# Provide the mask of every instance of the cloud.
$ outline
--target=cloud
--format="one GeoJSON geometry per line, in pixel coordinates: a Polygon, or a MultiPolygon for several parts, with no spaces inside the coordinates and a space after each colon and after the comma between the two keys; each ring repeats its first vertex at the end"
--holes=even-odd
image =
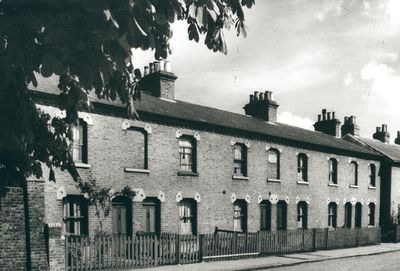
{"type": "Polygon", "coordinates": [[[396,0],[389,0],[387,4],[386,12],[390,23],[393,26],[399,26],[400,24],[400,1],[396,0]]]}
{"type": "Polygon", "coordinates": [[[284,112],[278,115],[278,122],[284,123],[290,125],[302,128],[309,130],[314,130],[313,124],[315,123],[310,119],[305,117],[305,118],[298,116],[294,115],[291,113],[287,111],[284,112]]]}
{"type": "Polygon", "coordinates": [[[349,72],[346,76],[343,82],[344,86],[351,86],[349,85],[353,84],[354,80],[351,73],[349,72]]]}
{"type": "Polygon", "coordinates": [[[361,78],[366,81],[369,82],[370,86],[368,90],[362,97],[364,100],[368,101],[369,105],[374,108],[373,109],[382,111],[380,113],[393,114],[399,114],[400,88],[400,73],[391,66],[387,64],[379,63],[375,61],[371,61],[362,68],[361,73],[361,78]]]}

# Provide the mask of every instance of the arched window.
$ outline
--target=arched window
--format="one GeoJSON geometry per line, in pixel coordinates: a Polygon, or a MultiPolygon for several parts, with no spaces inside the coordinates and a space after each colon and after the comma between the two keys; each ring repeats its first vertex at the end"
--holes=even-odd
{"type": "Polygon", "coordinates": [[[117,196],[112,201],[112,226],[113,234],[124,235],[131,236],[132,232],[132,203],[131,199],[127,197],[117,196]]]}
{"type": "Polygon", "coordinates": [[[355,227],[357,228],[361,228],[362,224],[362,204],[359,202],[357,202],[355,206],[355,227]]]}
{"type": "Polygon", "coordinates": [[[244,200],[236,200],[234,203],[234,231],[243,232],[247,232],[247,202],[244,200]]]}
{"type": "Polygon", "coordinates": [[[234,146],[233,152],[234,156],[234,175],[247,177],[247,148],[244,144],[236,143],[234,146]]]}
{"type": "Polygon", "coordinates": [[[88,150],[87,127],[87,123],[81,119],[79,119],[77,124],[72,125],[71,130],[72,128],[72,146],[71,144],[72,152],[72,157],[74,162],[83,163],[88,163],[88,150]]]}
{"type": "Polygon", "coordinates": [[[328,205],[328,227],[331,227],[336,228],[337,226],[337,204],[334,202],[330,202],[328,205]]]}
{"type": "Polygon", "coordinates": [[[298,227],[303,229],[307,229],[308,225],[308,206],[306,202],[304,201],[300,201],[297,206],[297,215],[298,227]]]}
{"type": "Polygon", "coordinates": [[[334,158],[330,158],[329,161],[329,183],[333,184],[337,184],[338,170],[338,163],[336,159],[334,158]]]}
{"type": "Polygon", "coordinates": [[[287,205],[286,201],[280,200],[277,204],[277,230],[286,230],[287,228],[287,205]]]}
{"type": "Polygon", "coordinates": [[[271,205],[270,201],[266,200],[263,200],[260,204],[260,230],[263,231],[270,231],[271,229],[271,205]]]}
{"type": "Polygon", "coordinates": [[[375,204],[371,202],[370,204],[369,202],[369,215],[368,213],[369,217],[369,226],[375,226],[375,204]]]}
{"type": "Polygon", "coordinates": [[[370,170],[369,179],[370,177],[370,186],[372,187],[376,187],[376,165],[374,164],[370,164],[369,168],[370,170]]]}
{"type": "Polygon", "coordinates": [[[189,172],[196,173],[197,171],[197,159],[196,155],[197,151],[196,150],[196,140],[194,137],[190,136],[181,136],[179,139],[179,151],[180,159],[179,170],[185,172],[189,172]]]}
{"type": "Polygon", "coordinates": [[[358,163],[355,161],[353,161],[349,164],[351,164],[353,179],[353,184],[354,186],[358,186],[358,163]]]}
{"type": "Polygon", "coordinates": [[[298,155],[298,179],[302,181],[307,182],[308,180],[308,158],[306,154],[302,153],[301,153],[299,154],[298,155]]]}
{"type": "Polygon", "coordinates": [[[348,228],[351,228],[352,222],[352,204],[350,202],[346,202],[346,204],[344,206],[344,226],[348,228]]]}
{"type": "Polygon", "coordinates": [[[276,149],[270,149],[269,148],[267,156],[268,155],[267,173],[267,177],[270,179],[280,179],[280,152],[276,149]]]}

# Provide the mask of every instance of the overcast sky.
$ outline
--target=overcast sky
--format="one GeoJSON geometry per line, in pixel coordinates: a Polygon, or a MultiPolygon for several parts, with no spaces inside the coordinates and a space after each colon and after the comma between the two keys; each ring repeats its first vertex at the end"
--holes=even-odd
{"type": "MultiPolygon", "coordinates": [[[[246,13],[246,23],[248,27],[248,38],[236,37],[234,31],[227,33],[228,55],[213,52],[208,50],[201,40],[199,44],[188,40],[186,26],[180,23],[174,25],[173,51],[170,57],[173,72],[179,77],[176,83],[176,98],[190,102],[214,107],[243,114],[243,107],[248,101],[248,95],[254,91],[270,90],[274,92],[276,101],[280,103],[278,121],[312,129],[312,125],[323,108],[336,112],[337,117],[343,122],[343,116],[355,115],[363,136],[371,137],[376,127],[383,123],[388,124],[392,142],[400,125],[400,0],[394,0],[256,0],[256,5],[246,13]]],[[[138,67],[144,66],[148,62],[153,60],[153,53],[136,51],[134,56],[138,67]]]]}

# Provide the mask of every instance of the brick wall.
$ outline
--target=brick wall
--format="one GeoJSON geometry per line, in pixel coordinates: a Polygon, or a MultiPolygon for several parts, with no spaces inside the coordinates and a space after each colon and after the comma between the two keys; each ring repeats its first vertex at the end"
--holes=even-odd
{"type": "MultiPolygon", "coordinates": [[[[132,156],[136,149],[132,146],[130,137],[135,135],[130,130],[123,131],[120,124],[127,119],[96,114],[89,114],[93,120],[93,125],[88,126],[88,145],[90,170],[99,182],[105,185],[112,186],[115,191],[119,191],[126,185],[136,188],[142,188],[147,197],[157,197],[160,191],[164,192],[166,200],[161,205],[161,230],[168,232],[179,232],[177,193],[181,192],[184,198],[194,198],[197,192],[202,196],[197,206],[198,218],[198,233],[212,232],[216,226],[222,229],[233,230],[233,205],[230,198],[234,193],[237,199],[245,199],[246,195],[251,196],[248,205],[248,230],[253,232],[259,230],[259,206],[257,199],[260,194],[263,199],[268,199],[272,193],[277,195],[279,200],[288,200],[288,228],[298,227],[296,197],[301,201],[309,199],[308,214],[308,227],[327,227],[328,200],[333,201],[338,200],[338,228],[344,224],[344,201],[364,202],[362,226],[368,226],[368,215],[367,202],[377,200],[378,207],[380,181],[378,177],[376,189],[369,189],[369,173],[368,166],[371,161],[362,159],[308,150],[271,141],[259,140],[205,131],[197,131],[180,127],[173,127],[155,123],[146,123],[134,121],[133,124],[142,127],[146,124],[150,125],[152,133],[148,135],[148,164],[150,173],[125,172],[124,167],[134,167],[132,156]],[[177,133],[178,129],[184,134],[193,135],[196,131],[200,136],[197,145],[197,165],[199,176],[178,176],[179,154],[177,133]],[[248,154],[248,180],[232,180],[233,160],[231,140],[242,143],[250,143],[248,154]],[[267,181],[267,146],[280,150],[280,183],[267,181]],[[297,184],[297,153],[304,153],[308,155],[309,175],[309,184],[297,184]],[[332,157],[338,158],[338,187],[328,186],[328,159],[332,157]],[[351,166],[349,162],[353,160],[359,162],[359,188],[351,188],[351,166]]],[[[47,219],[59,223],[62,216],[61,201],[56,201],[56,190],[62,185],[66,187],[75,185],[65,173],[57,173],[57,182],[46,184],[46,202],[51,202],[50,209],[46,211],[47,219]]],[[[135,202],[133,208],[133,231],[141,230],[143,217],[141,204],[135,202]]],[[[274,228],[276,213],[276,206],[272,205],[272,223],[274,228]]],[[[92,212],[90,216],[90,229],[95,228],[95,219],[92,212]]],[[[106,224],[111,233],[111,217],[106,224]]],[[[376,211],[376,221],[379,217],[379,206],[376,211]]],[[[55,108],[45,107],[47,111],[55,111],[55,108]]],[[[380,162],[375,162],[378,170],[380,162]]]]}
{"type": "Polygon", "coordinates": [[[19,270],[24,270],[26,262],[25,239],[24,217],[23,194],[21,188],[9,187],[6,195],[0,199],[0,271],[19,270]]]}

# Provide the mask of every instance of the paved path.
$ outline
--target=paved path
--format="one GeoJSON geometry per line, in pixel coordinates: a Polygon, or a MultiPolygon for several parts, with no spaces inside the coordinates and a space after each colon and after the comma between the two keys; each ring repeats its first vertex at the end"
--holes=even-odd
{"type": "MultiPolygon", "coordinates": [[[[281,268],[301,264],[301,265],[320,262],[330,260],[361,256],[382,254],[383,253],[396,252],[394,251],[400,252],[400,243],[395,244],[389,243],[385,243],[385,244],[370,246],[334,250],[292,254],[277,256],[262,257],[249,259],[198,263],[196,264],[176,265],[162,266],[147,268],[136,269],[134,270],[147,271],[182,271],[186,270],[195,271],[230,271],[261,270],[279,267],[281,268]]],[[[320,265],[316,265],[317,270],[325,269],[320,265]]],[[[295,268],[286,270],[297,270],[295,268]]],[[[361,270],[369,270],[367,269],[358,269],[361,270]]],[[[399,268],[394,269],[399,271],[399,268]]]]}

